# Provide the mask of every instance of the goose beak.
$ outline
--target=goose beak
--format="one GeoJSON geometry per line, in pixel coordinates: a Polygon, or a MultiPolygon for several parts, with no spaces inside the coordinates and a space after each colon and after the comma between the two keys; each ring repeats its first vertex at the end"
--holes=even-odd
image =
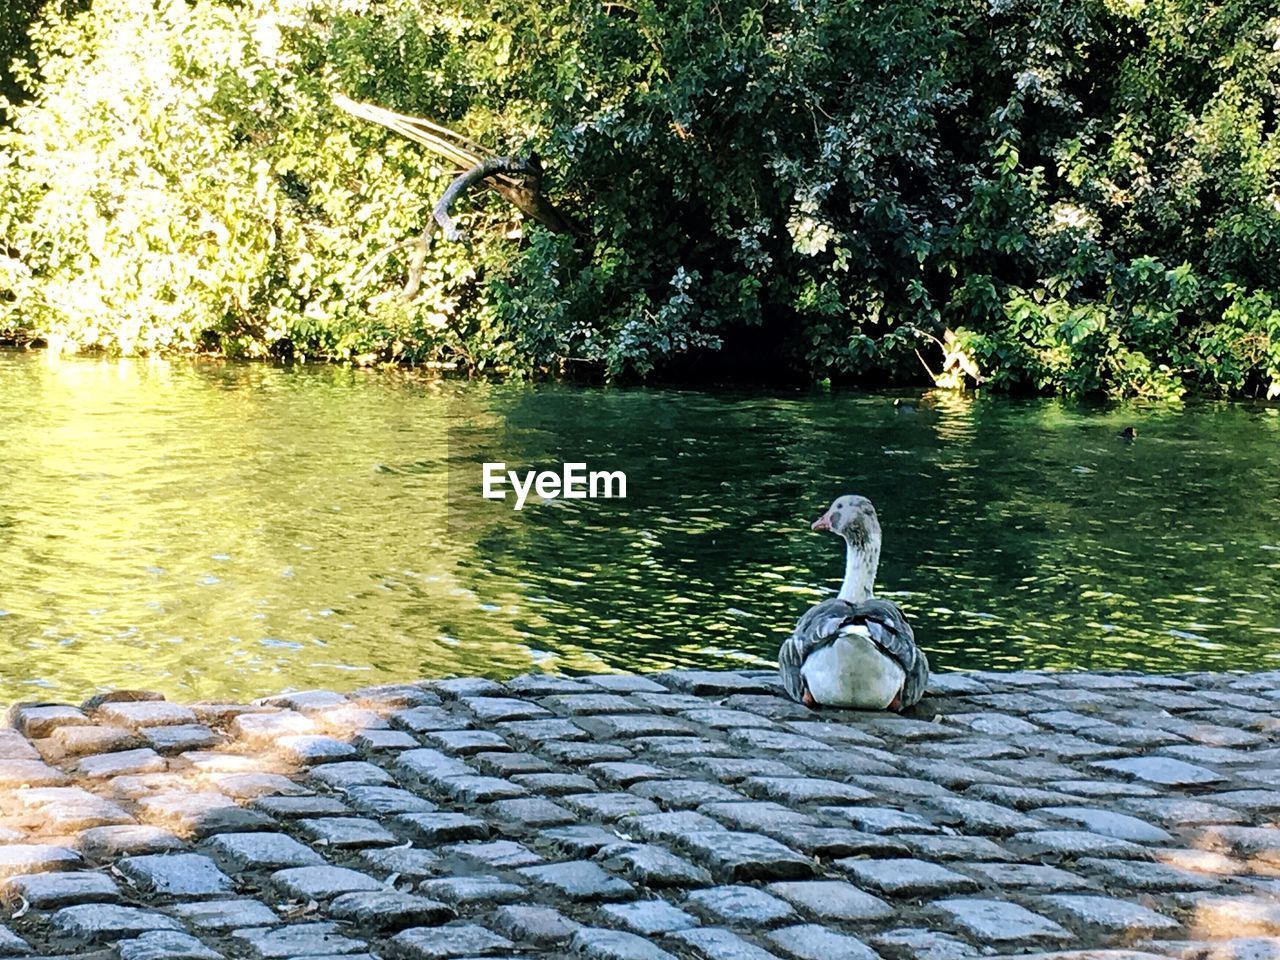
{"type": "Polygon", "coordinates": [[[811,525],[811,530],[816,531],[831,531],[830,511],[816,520],[811,525]]]}

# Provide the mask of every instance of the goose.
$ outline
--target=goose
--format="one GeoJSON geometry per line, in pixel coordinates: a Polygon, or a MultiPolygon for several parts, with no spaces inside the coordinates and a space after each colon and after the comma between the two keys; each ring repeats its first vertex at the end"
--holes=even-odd
{"type": "Polygon", "coordinates": [[[872,596],[881,548],[881,531],[874,507],[865,496],[847,495],[837,498],[823,516],[812,523],[811,530],[834,532],[846,542],[846,567],[844,580],[837,597],[820,602],[805,613],[779,651],[779,672],[788,695],[810,707],[826,706],[899,711],[920,701],[930,676],[927,655],[916,645],[912,629],[897,604],[872,596]]]}

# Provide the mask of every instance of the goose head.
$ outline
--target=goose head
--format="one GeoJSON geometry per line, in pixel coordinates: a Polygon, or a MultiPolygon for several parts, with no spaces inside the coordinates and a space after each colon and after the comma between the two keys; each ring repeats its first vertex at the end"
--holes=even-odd
{"type": "Polygon", "coordinates": [[[849,602],[862,602],[872,597],[881,546],[881,530],[874,507],[866,497],[855,495],[843,495],[835,500],[824,514],[811,524],[811,529],[826,531],[839,535],[846,543],[846,575],[839,594],[840,598],[849,602]]]}

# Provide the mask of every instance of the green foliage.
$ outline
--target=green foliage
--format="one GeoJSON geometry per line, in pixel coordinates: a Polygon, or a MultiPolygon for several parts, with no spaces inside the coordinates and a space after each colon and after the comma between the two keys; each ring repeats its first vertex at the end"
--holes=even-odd
{"type": "Polygon", "coordinates": [[[30,23],[35,19],[41,5],[40,0],[0,0],[0,98],[7,100],[19,99],[22,94],[22,87],[17,81],[13,67],[14,61],[19,61],[29,70],[27,33],[30,23]]]}
{"type": "Polygon", "coordinates": [[[261,3],[107,0],[80,14],[50,10],[32,38],[42,78],[0,142],[1,325],[70,346],[127,352],[202,347],[245,356],[298,355],[357,361],[450,362],[503,375],[585,373],[640,378],[719,353],[732,366],[768,343],[776,366],[817,380],[920,377],[917,353],[937,368],[942,335],[995,386],[1006,390],[1174,397],[1186,389],[1259,394],[1280,383],[1280,19],[1263,0],[1230,0],[1209,9],[1191,0],[1003,0],[979,5],[953,0],[671,0],[600,4],[591,0],[446,0],[429,8],[404,0],[269,0],[261,3]],[[462,204],[470,246],[434,243],[415,300],[400,298],[410,251],[376,255],[418,233],[450,172],[424,150],[335,110],[333,91],[447,124],[499,152],[540,154],[550,195],[582,228],[570,237],[522,222],[497,196],[474,192],[462,204]]]}

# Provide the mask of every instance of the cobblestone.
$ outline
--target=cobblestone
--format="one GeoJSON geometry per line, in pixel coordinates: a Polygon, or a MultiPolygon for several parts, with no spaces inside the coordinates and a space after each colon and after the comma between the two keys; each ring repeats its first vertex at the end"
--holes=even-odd
{"type": "Polygon", "coordinates": [[[307,838],[317,843],[336,848],[380,846],[389,846],[398,843],[397,838],[373,820],[357,817],[322,817],[297,821],[297,829],[307,838]]]}
{"type": "Polygon", "coordinates": [[[260,833],[229,833],[215,836],[205,843],[205,849],[218,861],[233,872],[251,870],[270,870],[323,863],[323,859],[318,853],[286,834],[260,833]]]}
{"type": "Polygon", "coordinates": [[[49,873],[17,876],[9,879],[4,888],[6,899],[23,899],[33,908],[46,909],[88,902],[112,902],[120,899],[120,889],[110,877],[95,872],[76,872],[72,873],[49,873]]]}
{"type": "Polygon", "coordinates": [[[160,930],[144,932],[138,937],[120,942],[116,947],[120,960],[222,960],[222,954],[202,943],[198,938],[181,932],[160,930]]]}
{"type": "Polygon", "coordinates": [[[600,911],[601,915],[612,920],[629,931],[648,936],[686,929],[697,925],[699,921],[695,917],[664,900],[654,899],[604,905],[600,911]]]}
{"type": "Polygon", "coordinates": [[[731,931],[719,928],[695,928],[678,930],[672,934],[671,939],[689,947],[706,960],[773,960],[774,955],[765,950],[746,941],[731,931]]]}
{"type": "Polygon", "coordinates": [[[352,953],[364,947],[364,942],[342,935],[337,924],[325,922],[317,922],[282,927],[278,929],[250,928],[233,930],[231,939],[249,951],[250,955],[261,960],[275,960],[282,958],[313,956],[318,957],[352,953]]]}
{"type": "Polygon", "coordinates": [[[577,901],[624,899],[634,895],[634,888],[627,882],[611,875],[596,864],[589,861],[572,861],[563,863],[520,868],[517,872],[528,879],[551,889],[561,896],[577,901]]]}
{"type": "Polygon", "coordinates": [[[228,893],[234,888],[233,880],[227,876],[207,857],[196,854],[158,854],[125,858],[119,861],[118,868],[123,875],[131,880],[143,890],[164,896],[187,897],[197,898],[228,893]]]}
{"type": "Polygon", "coordinates": [[[177,704],[138,691],[98,696],[84,706],[26,704],[10,711],[11,730],[0,731],[0,888],[15,917],[0,932],[0,956],[15,935],[38,956],[106,960],[288,960],[575,956],[589,960],[830,960],[965,960],[995,951],[1076,960],[1280,960],[1280,674],[1159,676],[1025,673],[934,676],[931,696],[905,715],[809,710],[782,697],[770,672],[677,671],[637,677],[473,679],[291,694],[250,704],[177,704]]]}
{"type": "Polygon", "coordinates": [[[964,892],[976,889],[977,885],[973,879],[934,863],[915,859],[893,859],[877,860],[845,859],[836,863],[859,883],[890,896],[901,897],[913,897],[964,892]]]}
{"type": "Polygon", "coordinates": [[[329,916],[358,923],[379,931],[398,930],[414,926],[439,924],[454,918],[454,911],[444,903],[423,897],[388,890],[371,890],[345,893],[337,897],[328,907],[329,916]]]}
{"type": "Polygon", "coordinates": [[[1071,934],[1058,924],[1015,903],[1005,901],[977,899],[954,899],[936,902],[937,909],[954,919],[959,928],[982,942],[1006,943],[1072,939],[1071,934]]]}
{"type": "Polygon", "coordinates": [[[628,932],[598,928],[579,928],[572,937],[571,946],[573,951],[591,960],[676,960],[675,956],[642,937],[628,932]]]}
{"type": "Polygon", "coordinates": [[[785,928],[766,934],[766,938],[788,954],[801,960],[877,960],[877,954],[855,937],[837,932],[818,924],[805,924],[785,928]]]}
{"type": "Polygon", "coordinates": [[[279,922],[279,917],[263,903],[255,900],[223,900],[175,905],[171,911],[189,925],[199,930],[219,932],[240,928],[272,925],[279,922]]]}
{"type": "Polygon", "coordinates": [[[1042,901],[1049,912],[1059,915],[1067,922],[1076,922],[1103,928],[1112,933],[1147,934],[1176,929],[1179,925],[1176,921],[1136,903],[1110,897],[1086,895],[1067,894],[1046,896],[1042,901]]]}
{"type": "Polygon", "coordinates": [[[1118,839],[1142,843],[1158,843],[1172,840],[1171,835],[1165,831],[1130,815],[1102,809],[1070,806],[1050,806],[1038,811],[1042,815],[1079,824],[1091,832],[1118,839]]]}
{"type": "Polygon", "coordinates": [[[648,887],[696,887],[710,882],[711,878],[709,872],[671,853],[661,846],[650,844],[624,844],[607,846],[595,855],[608,867],[623,873],[630,879],[648,887]]]}
{"type": "Polygon", "coordinates": [[[117,856],[162,853],[183,849],[187,844],[170,831],[149,825],[93,827],[80,833],[77,842],[80,852],[89,859],[104,861],[117,856]]]}
{"type": "Polygon", "coordinates": [[[884,901],[842,881],[823,880],[773,883],[766,888],[769,892],[781,897],[817,919],[836,922],[880,920],[895,915],[894,908],[884,901]]]}
{"type": "Polygon", "coordinates": [[[713,921],[733,926],[766,927],[795,917],[795,912],[787,902],[760,889],[749,886],[721,886],[692,892],[686,898],[685,905],[694,911],[707,917],[713,921]]]}
{"type": "Polygon", "coordinates": [[[472,924],[436,928],[420,927],[401,932],[389,941],[391,955],[409,960],[441,960],[458,957],[476,957],[491,954],[499,950],[510,949],[513,945],[509,940],[483,927],[472,924]]]}
{"type": "Polygon", "coordinates": [[[271,875],[271,883],[284,894],[304,900],[319,900],[328,899],[348,893],[381,889],[383,885],[372,877],[354,870],[324,865],[287,868],[271,875]]]}
{"type": "Polygon", "coordinates": [[[50,923],[53,928],[63,934],[78,941],[90,943],[115,940],[128,936],[134,936],[153,930],[180,930],[178,923],[171,918],[159,913],[130,906],[94,903],[64,907],[51,915],[50,923]]]}
{"type": "Polygon", "coordinates": [[[458,876],[424,881],[420,886],[421,891],[431,897],[459,906],[483,903],[509,903],[527,898],[527,891],[521,885],[505,881],[499,877],[487,876],[477,877],[458,876]]]}
{"type": "Polygon", "coordinates": [[[81,856],[73,850],[61,846],[46,844],[12,844],[0,846],[0,877],[72,868],[81,865],[81,856]]]}
{"type": "Polygon", "coordinates": [[[564,942],[570,938],[579,925],[565,917],[560,912],[548,907],[510,905],[497,908],[492,919],[495,930],[513,939],[530,943],[536,946],[542,946],[564,942]]]}

